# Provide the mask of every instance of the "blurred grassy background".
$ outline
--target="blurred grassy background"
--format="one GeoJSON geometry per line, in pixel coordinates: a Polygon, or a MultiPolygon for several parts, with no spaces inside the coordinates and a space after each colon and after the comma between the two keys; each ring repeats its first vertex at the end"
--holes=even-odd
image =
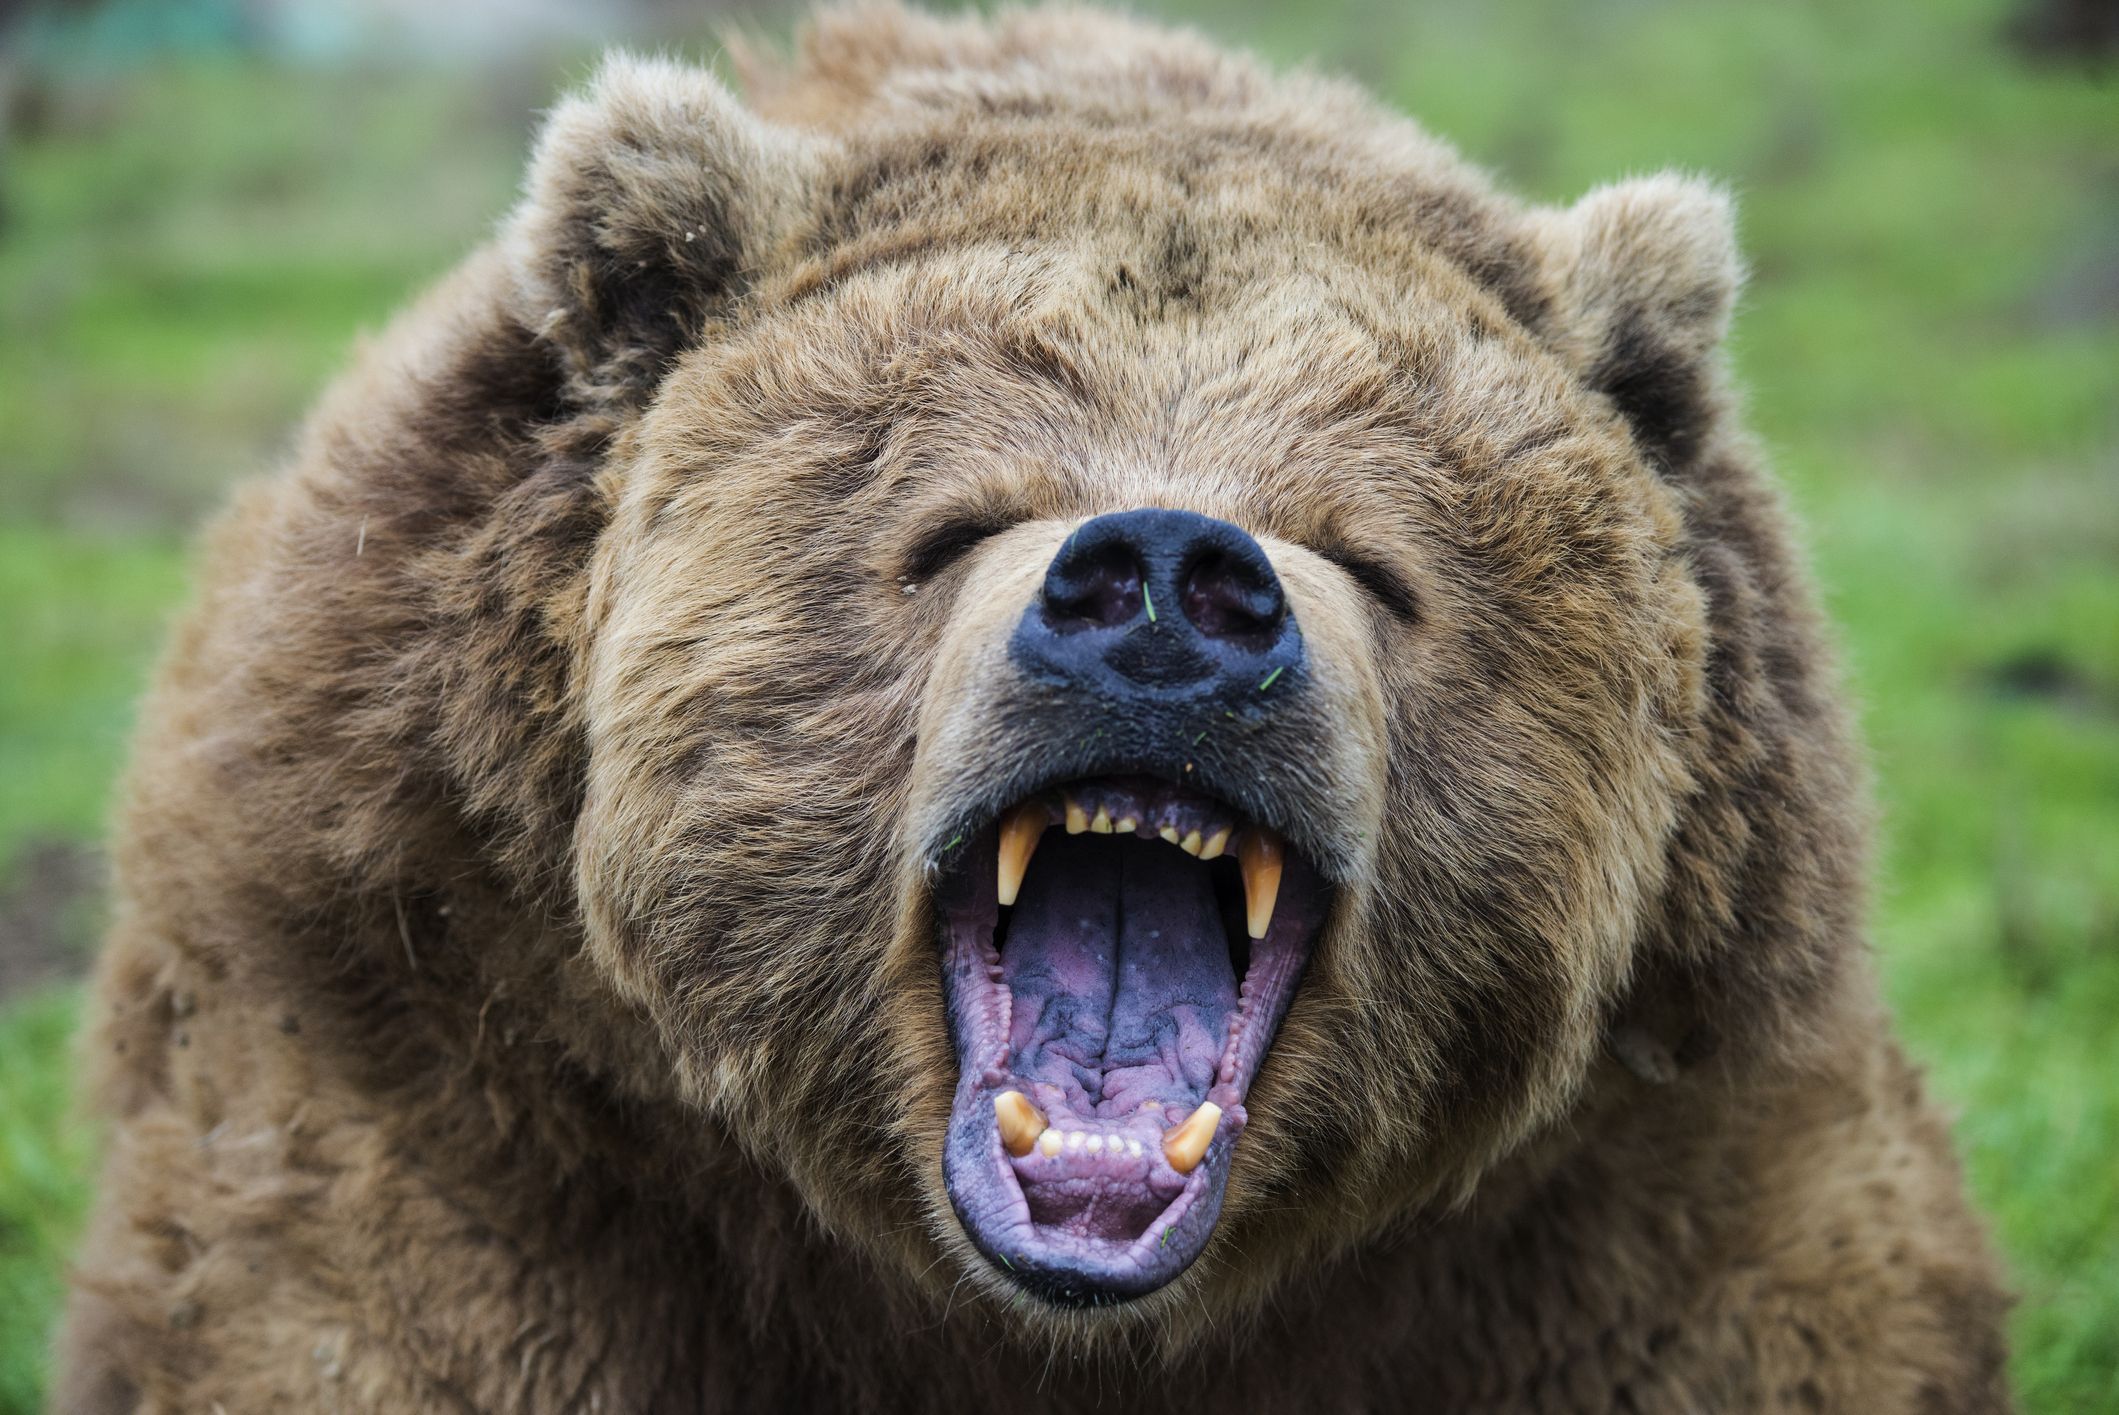
{"type": "MultiPolygon", "coordinates": [[[[1530,196],[1561,201],[1614,176],[1676,164],[1721,175],[1738,189],[1754,276],[1735,341],[1755,420],[1806,520],[1873,747],[1885,811],[1875,944],[1908,1040],[1953,1111],[1974,1189],[1997,1225],[2022,1294],[2013,1373],[2027,1409],[2119,1411],[2119,85],[2109,59],[2028,51],[2019,0],[1680,3],[1676,0],[1328,0],[1286,9],[1167,0],[1152,6],[1286,61],[1306,57],[1369,82],[1530,196]]],[[[459,11],[376,0],[142,2],[18,15],[0,46],[0,603],[8,660],[0,674],[0,1413],[36,1409],[65,1254],[80,1219],[95,1136],[70,1105],[68,1040],[100,908],[97,839],[141,678],[183,586],[186,537],[231,479],[264,471],[349,344],[480,237],[507,204],[534,115],[603,37],[671,43],[706,58],[719,12],[569,8],[559,0],[482,0],[459,11]]],[[[785,13],[748,12],[762,31],[785,31],[785,13]]]]}

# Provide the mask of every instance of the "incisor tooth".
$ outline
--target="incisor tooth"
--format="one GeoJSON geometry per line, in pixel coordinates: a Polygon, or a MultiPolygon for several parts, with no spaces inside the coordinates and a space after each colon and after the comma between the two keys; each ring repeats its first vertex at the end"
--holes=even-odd
{"type": "Polygon", "coordinates": [[[1055,1156],[1060,1152],[1062,1139],[1061,1132],[1048,1128],[1038,1139],[1037,1146],[1041,1153],[1048,1157],[1055,1156]]]}
{"type": "Polygon", "coordinates": [[[1225,827],[1205,839],[1199,857],[1203,860],[1211,860],[1219,857],[1224,853],[1231,834],[1230,829],[1225,827]]]}
{"type": "Polygon", "coordinates": [[[1182,1174],[1189,1174],[1199,1165],[1215,1133],[1222,1113],[1218,1105],[1207,1101],[1188,1116],[1183,1123],[1165,1133],[1163,1140],[1164,1155],[1173,1169],[1182,1174]]]}
{"type": "Polygon", "coordinates": [[[1284,844],[1278,835],[1263,827],[1254,827],[1244,833],[1237,843],[1237,853],[1242,873],[1246,899],[1248,934],[1254,940],[1264,938],[1271,922],[1283,872],[1284,844]]]}
{"type": "Polygon", "coordinates": [[[998,852],[998,903],[1012,906],[1016,901],[1028,864],[1050,819],[1044,806],[1025,802],[1003,817],[999,829],[998,852]]]}
{"type": "Polygon", "coordinates": [[[1088,829],[1088,819],[1086,811],[1069,795],[1064,801],[1065,829],[1070,834],[1079,834],[1088,829]]]}
{"type": "Polygon", "coordinates": [[[1174,845],[1180,842],[1180,834],[1174,826],[1166,824],[1160,828],[1158,834],[1161,839],[1174,845]]]}
{"type": "Polygon", "coordinates": [[[1112,833],[1112,822],[1107,809],[1100,805],[1097,814],[1089,821],[1089,830],[1094,833],[1112,833]]]}
{"type": "Polygon", "coordinates": [[[996,1096],[994,1102],[998,1128],[1004,1147],[1011,1156],[1025,1157],[1047,1130],[1047,1118],[1019,1091],[1010,1090],[996,1096]]]}
{"type": "Polygon", "coordinates": [[[1180,842],[1180,848],[1184,850],[1189,854],[1196,856],[1200,854],[1202,847],[1202,840],[1201,833],[1197,830],[1193,830],[1185,835],[1180,842]]]}

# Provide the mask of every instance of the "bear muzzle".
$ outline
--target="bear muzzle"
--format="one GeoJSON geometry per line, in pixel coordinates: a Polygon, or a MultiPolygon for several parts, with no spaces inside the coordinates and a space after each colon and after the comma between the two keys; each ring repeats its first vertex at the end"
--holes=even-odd
{"type": "Polygon", "coordinates": [[[1003,541],[967,575],[933,678],[916,760],[909,823],[939,928],[946,1010],[959,1069],[943,1150],[943,1180],[964,1233],[1007,1282],[1055,1304],[1099,1307],[1148,1295],[1180,1276],[1208,1245],[1248,1116],[1250,1090],[1341,890],[1357,887],[1380,822],[1381,778],[1359,622],[1334,601],[1334,572],[1310,552],[1276,542],[1286,567],[1236,524],[1184,509],[1150,508],[1091,516],[1042,540],[1034,572],[1003,541]]]}

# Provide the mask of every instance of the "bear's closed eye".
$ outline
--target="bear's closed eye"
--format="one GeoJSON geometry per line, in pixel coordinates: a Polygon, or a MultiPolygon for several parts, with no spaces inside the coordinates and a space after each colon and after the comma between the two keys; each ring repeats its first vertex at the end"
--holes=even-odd
{"type": "Polygon", "coordinates": [[[1408,622],[1417,622],[1420,616],[1419,600],[1409,582],[1381,559],[1342,543],[1328,543],[1317,547],[1317,553],[1346,573],[1371,597],[1396,617],[1408,622]]]}
{"type": "Polygon", "coordinates": [[[1008,529],[1013,521],[999,514],[973,514],[953,517],[932,525],[918,534],[900,558],[897,579],[923,584],[945,571],[987,539],[1008,529]]]}

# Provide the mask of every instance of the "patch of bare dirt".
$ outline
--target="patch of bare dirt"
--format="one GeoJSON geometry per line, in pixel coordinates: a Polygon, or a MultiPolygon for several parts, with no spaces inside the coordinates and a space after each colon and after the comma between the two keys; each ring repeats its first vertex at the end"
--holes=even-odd
{"type": "Polygon", "coordinates": [[[97,848],[69,840],[47,839],[34,841],[20,850],[0,890],[0,1001],[44,983],[78,976],[87,970],[97,929],[104,876],[103,856],[97,848]]]}

